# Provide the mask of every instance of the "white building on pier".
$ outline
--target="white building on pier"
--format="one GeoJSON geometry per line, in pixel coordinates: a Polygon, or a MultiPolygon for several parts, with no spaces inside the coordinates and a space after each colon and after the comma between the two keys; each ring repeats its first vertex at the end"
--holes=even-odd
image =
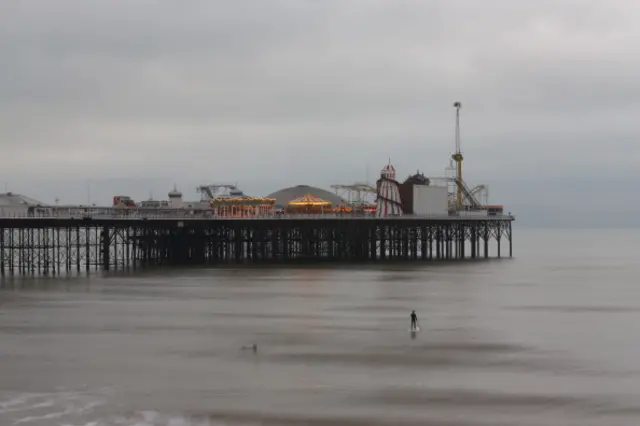
{"type": "Polygon", "coordinates": [[[47,210],[48,205],[32,198],[20,194],[16,194],[11,192],[0,193],[0,217],[24,217],[32,214],[36,214],[38,209],[47,210]]]}

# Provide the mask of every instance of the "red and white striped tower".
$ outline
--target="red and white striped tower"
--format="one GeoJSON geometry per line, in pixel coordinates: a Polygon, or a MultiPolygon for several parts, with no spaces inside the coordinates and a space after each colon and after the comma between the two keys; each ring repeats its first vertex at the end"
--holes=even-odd
{"type": "Polygon", "coordinates": [[[398,187],[398,182],[395,180],[396,176],[395,169],[389,162],[381,171],[380,179],[377,182],[377,200],[376,217],[398,216],[403,214],[400,195],[398,187]]]}

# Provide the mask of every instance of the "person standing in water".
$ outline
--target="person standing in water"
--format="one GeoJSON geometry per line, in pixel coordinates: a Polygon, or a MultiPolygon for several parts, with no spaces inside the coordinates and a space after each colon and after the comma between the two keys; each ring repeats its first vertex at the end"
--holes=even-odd
{"type": "Polygon", "coordinates": [[[418,327],[418,320],[417,315],[415,312],[415,310],[412,310],[410,317],[411,321],[411,328],[412,330],[416,330],[418,327]]]}

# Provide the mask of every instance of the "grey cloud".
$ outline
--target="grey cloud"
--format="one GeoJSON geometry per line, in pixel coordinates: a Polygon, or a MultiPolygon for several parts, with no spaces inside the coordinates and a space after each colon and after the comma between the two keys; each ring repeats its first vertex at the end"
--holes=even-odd
{"type": "MultiPolygon", "coordinates": [[[[544,177],[594,179],[598,176],[624,181],[638,178],[637,117],[640,112],[640,87],[636,82],[640,67],[638,58],[640,5],[625,1],[598,2],[594,0],[518,2],[504,0],[390,1],[379,0],[130,2],[61,0],[54,2],[5,2],[0,8],[0,177],[6,180],[96,179],[157,177],[158,181],[237,180],[264,193],[295,182],[321,184],[362,179],[367,163],[372,176],[388,156],[405,175],[419,168],[432,175],[442,175],[453,147],[453,100],[463,101],[462,133],[466,175],[471,182],[493,182],[492,187],[508,186],[517,177],[533,183],[544,177]]],[[[504,192],[515,203],[532,198],[505,188],[504,192]]],[[[140,184],[138,192],[145,195],[150,184],[140,184]]]]}

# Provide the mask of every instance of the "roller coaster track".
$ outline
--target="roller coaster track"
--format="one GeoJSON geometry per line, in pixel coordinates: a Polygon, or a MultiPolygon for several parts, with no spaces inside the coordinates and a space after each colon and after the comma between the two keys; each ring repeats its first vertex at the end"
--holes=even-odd
{"type": "Polygon", "coordinates": [[[456,178],[452,178],[456,184],[462,191],[465,198],[469,204],[472,209],[481,209],[482,207],[481,203],[477,200],[474,194],[474,191],[479,190],[477,186],[473,191],[468,187],[464,181],[459,180],[456,178]]]}
{"type": "Polygon", "coordinates": [[[485,184],[481,184],[476,186],[471,190],[471,193],[474,197],[480,204],[484,206],[487,202],[488,196],[488,188],[485,184]]]}
{"type": "Polygon", "coordinates": [[[201,185],[196,188],[197,192],[202,194],[201,198],[204,200],[208,200],[216,197],[221,189],[226,189],[229,191],[234,190],[238,190],[237,185],[231,184],[211,184],[207,185],[201,185]]]}
{"type": "Polygon", "coordinates": [[[471,189],[463,182],[465,181],[460,182],[456,177],[439,177],[434,179],[439,179],[454,183],[458,187],[462,190],[463,195],[468,204],[471,209],[482,209],[483,207],[482,203],[476,198],[476,194],[478,194],[481,190],[487,188],[483,185],[479,185],[471,189]]]}

